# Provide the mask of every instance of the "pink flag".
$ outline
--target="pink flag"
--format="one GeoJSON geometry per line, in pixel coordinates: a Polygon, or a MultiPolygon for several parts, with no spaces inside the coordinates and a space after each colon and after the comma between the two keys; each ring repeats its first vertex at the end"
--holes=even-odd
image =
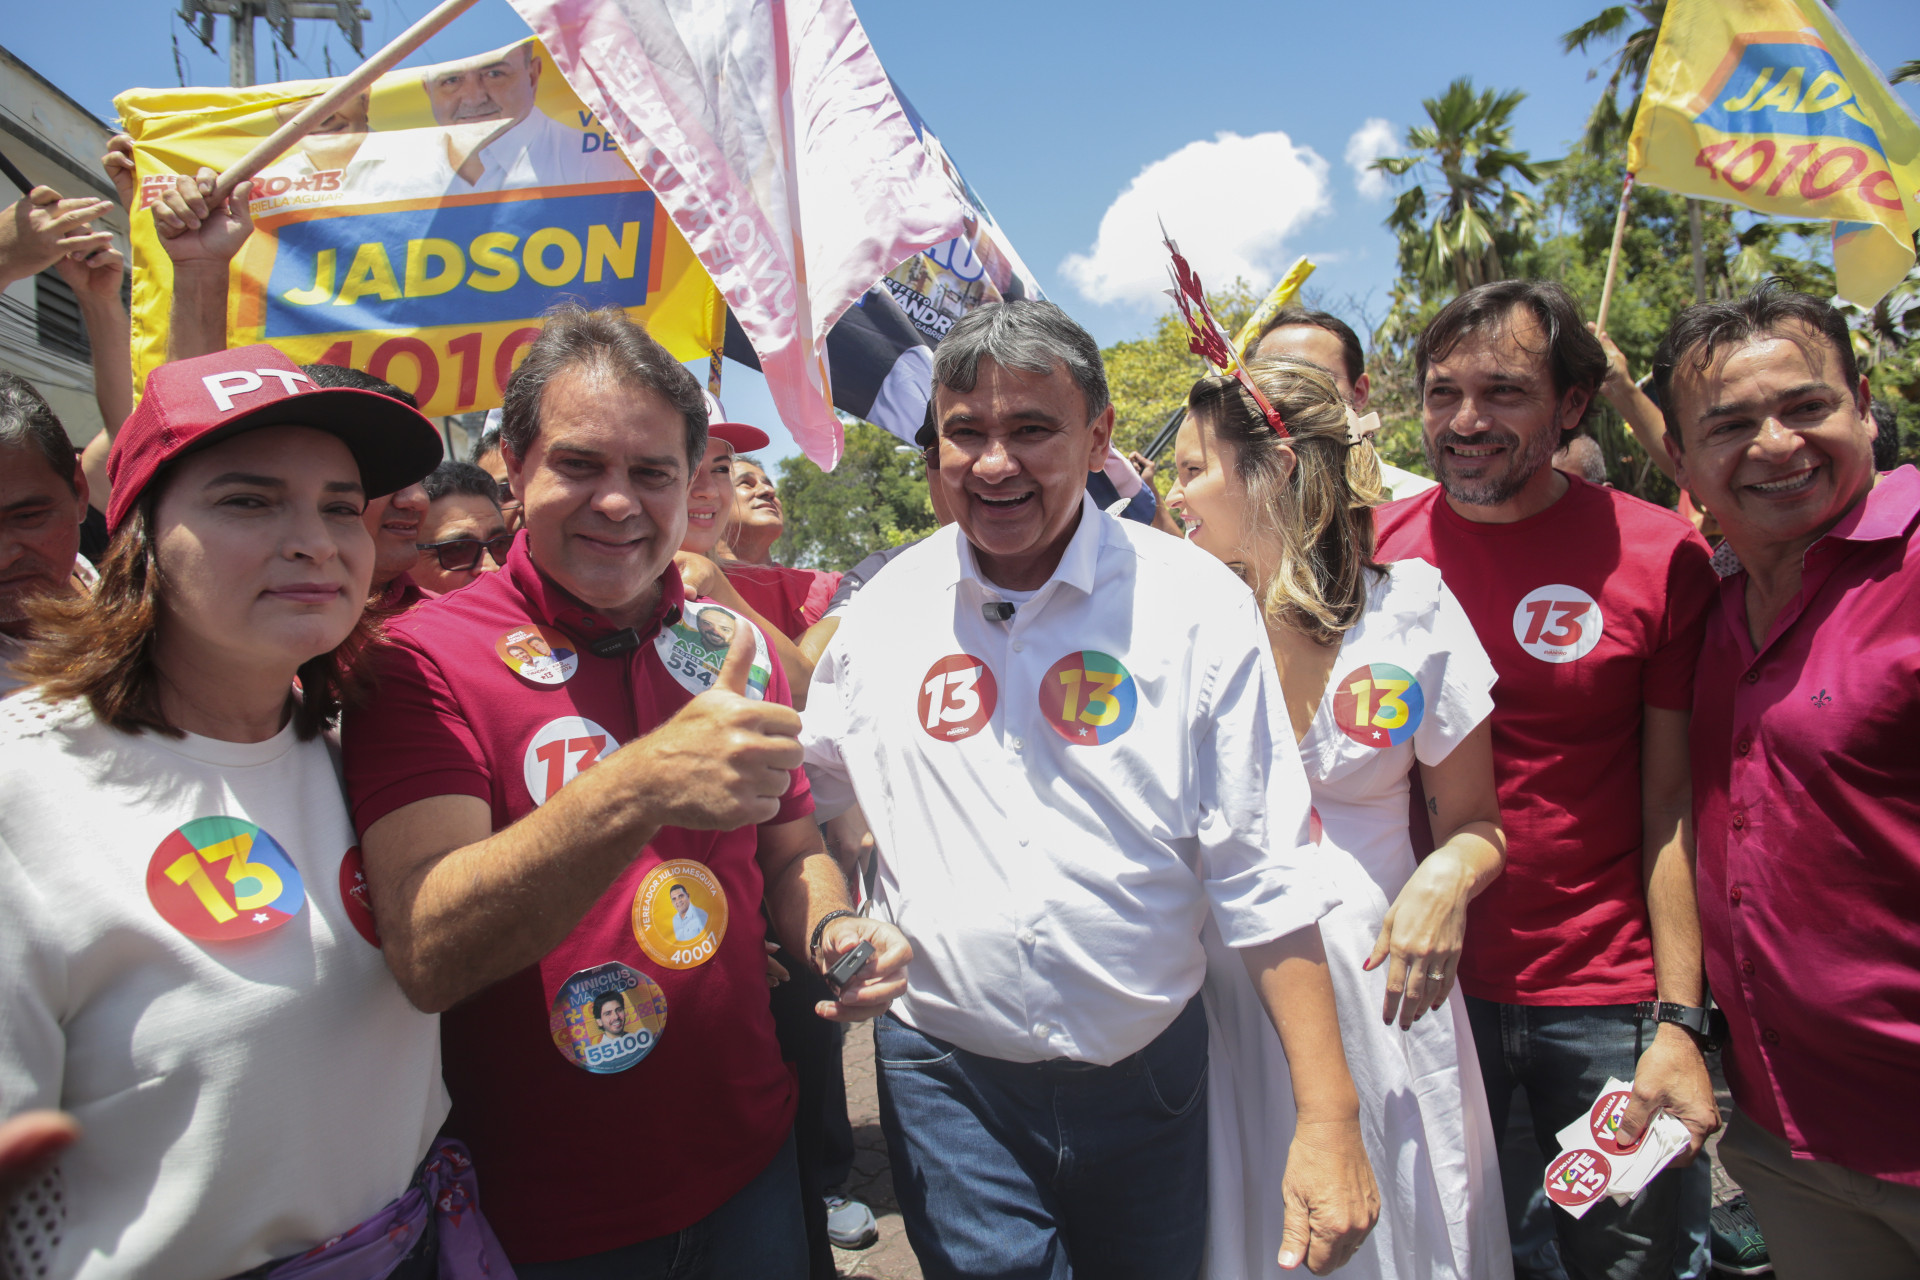
{"type": "Polygon", "coordinates": [[[880,278],[918,251],[963,233],[963,206],[917,138],[848,0],[512,0],[579,95],[648,183],[711,276],[755,349],[782,420],[807,456],[830,470],[844,450],[841,426],[830,405],[824,337],[834,322],[880,278]]]}

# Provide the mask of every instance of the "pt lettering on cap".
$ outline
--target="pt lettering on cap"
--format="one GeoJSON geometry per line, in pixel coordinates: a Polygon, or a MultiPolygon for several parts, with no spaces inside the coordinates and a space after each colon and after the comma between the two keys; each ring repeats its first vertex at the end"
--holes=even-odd
{"type": "Polygon", "coordinates": [[[270,376],[279,380],[286,395],[297,394],[296,382],[311,385],[311,379],[299,371],[268,368],[253,371],[235,370],[202,378],[203,383],[220,412],[232,411],[234,396],[261,390],[264,386],[264,376],[270,376]]]}

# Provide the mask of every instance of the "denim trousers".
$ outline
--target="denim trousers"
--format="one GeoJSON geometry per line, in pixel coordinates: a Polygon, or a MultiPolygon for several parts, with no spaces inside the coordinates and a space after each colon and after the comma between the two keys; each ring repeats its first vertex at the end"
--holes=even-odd
{"type": "Polygon", "coordinates": [[[807,1280],[808,1245],[801,1213],[801,1197],[794,1138],[791,1133],[768,1166],[740,1191],[707,1216],[680,1231],[613,1250],[558,1262],[531,1264],[514,1264],[519,1280],[807,1280]]]}
{"type": "MultiPolygon", "coordinates": [[[[1584,1006],[1522,1006],[1468,997],[1466,1003],[1487,1093],[1496,1144],[1504,1142],[1515,1087],[1524,1088],[1535,1138],[1545,1161],[1558,1154],[1557,1132],[1585,1114],[1610,1077],[1632,1081],[1640,1054],[1651,1044],[1656,1026],[1637,1018],[1634,1005],[1584,1006]]],[[[1710,1179],[1704,1156],[1685,1170],[1669,1166],[1625,1207],[1605,1198],[1580,1219],[1555,1207],[1550,1210],[1557,1238],[1560,1263],[1571,1280],[1663,1280],[1693,1271],[1696,1242],[1703,1245],[1711,1195],[1710,1179]]]]}
{"type": "Polygon", "coordinates": [[[1207,1167],[1207,1029],[1203,1004],[1198,997],[1147,1048],[1109,1067],[1066,1061],[1014,1063],[977,1055],[921,1033],[887,1014],[875,1026],[880,1108],[906,1232],[927,1280],[990,1276],[1018,1280],[1181,1280],[1199,1275],[1205,1239],[1207,1167]]]}

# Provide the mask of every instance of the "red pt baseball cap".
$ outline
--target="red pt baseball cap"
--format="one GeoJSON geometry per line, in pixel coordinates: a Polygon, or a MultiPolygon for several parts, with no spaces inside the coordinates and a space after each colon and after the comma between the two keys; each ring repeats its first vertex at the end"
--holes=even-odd
{"type": "Polygon", "coordinates": [[[116,532],[158,474],[181,455],[256,428],[284,425],[306,426],[335,435],[353,452],[368,498],[385,496],[419,480],[437,466],[445,451],[439,433],[422,414],[393,397],[358,389],[317,387],[299,367],[272,346],[257,344],[164,364],[149,373],[144,396],[115,439],[107,466],[112,489],[107,518],[109,533],[116,532]]]}

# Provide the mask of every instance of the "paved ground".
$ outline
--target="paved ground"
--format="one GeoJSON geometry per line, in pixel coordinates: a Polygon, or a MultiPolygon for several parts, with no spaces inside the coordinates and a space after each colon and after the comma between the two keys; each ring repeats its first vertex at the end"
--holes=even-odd
{"type": "Polygon", "coordinates": [[[921,1272],[905,1236],[894,1195],[884,1138],[880,1128],[873,1059],[871,1022],[850,1028],[844,1045],[844,1064],[849,1111],[857,1153],[846,1193],[867,1203],[877,1216],[881,1235],[877,1244],[863,1251],[834,1250],[840,1274],[850,1280],[921,1280],[921,1272]]]}

